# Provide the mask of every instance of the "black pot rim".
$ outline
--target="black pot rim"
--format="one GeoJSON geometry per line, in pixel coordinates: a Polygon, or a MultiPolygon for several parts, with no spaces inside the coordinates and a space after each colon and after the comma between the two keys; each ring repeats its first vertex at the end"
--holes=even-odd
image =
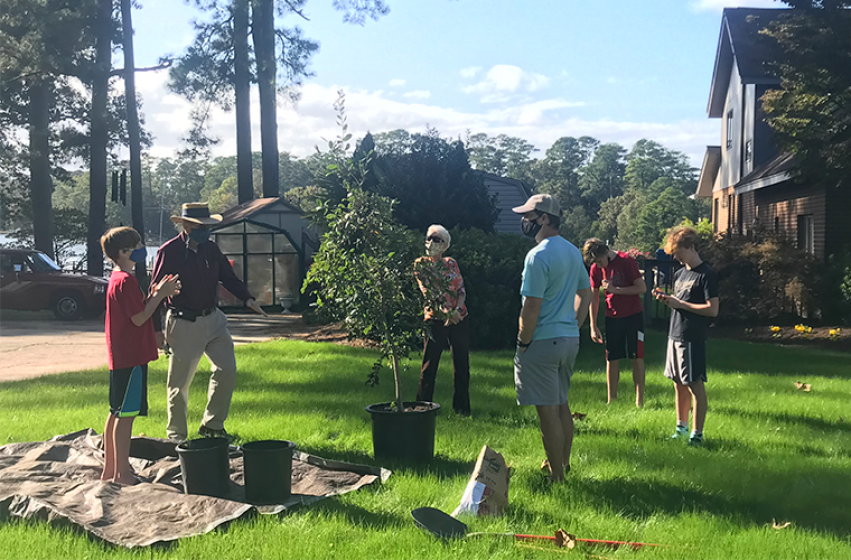
{"type": "Polygon", "coordinates": [[[215,437],[210,438],[201,438],[184,441],[176,446],[176,450],[181,453],[207,451],[221,447],[225,448],[229,448],[229,440],[225,438],[215,437]]]}
{"type": "MultiPolygon", "coordinates": [[[[403,405],[408,406],[427,405],[431,405],[431,409],[426,411],[406,411],[401,414],[429,414],[438,411],[441,407],[440,403],[425,401],[403,401],[403,405]]],[[[371,414],[398,414],[400,413],[392,410],[381,410],[381,407],[387,407],[395,404],[395,400],[390,402],[376,403],[365,407],[366,411],[371,414]]]]}
{"type": "Polygon", "coordinates": [[[267,439],[248,442],[239,447],[244,450],[247,449],[252,452],[269,452],[283,450],[294,450],[297,446],[293,441],[287,440],[267,439]]]}

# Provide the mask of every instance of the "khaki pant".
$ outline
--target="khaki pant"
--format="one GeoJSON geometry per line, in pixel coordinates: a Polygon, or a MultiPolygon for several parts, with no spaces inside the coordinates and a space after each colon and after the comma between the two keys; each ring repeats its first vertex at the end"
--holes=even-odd
{"type": "Polygon", "coordinates": [[[167,383],[168,411],[167,436],[173,439],[186,439],[188,435],[187,414],[189,389],[202,355],[206,355],[211,364],[211,374],[208,387],[208,401],[201,425],[214,430],[222,430],[227,417],[236,381],[236,364],[233,340],[227,326],[227,317],[220,309],[212,314],[197,318],[194,322],[176,318],[171,311],[166,317],[165,338],[170,350],[168,377],[167,383]]]}

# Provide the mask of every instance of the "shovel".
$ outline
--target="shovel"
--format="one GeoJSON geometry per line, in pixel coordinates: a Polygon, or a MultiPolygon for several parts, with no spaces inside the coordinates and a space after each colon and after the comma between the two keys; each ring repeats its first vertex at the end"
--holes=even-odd
{"type": "Polygon", "coordinates": [[[660,545],[656,544],[633,542],[576,538],[562,530],[558,530],[554,536],[533,535],[510,533],[467,533],[467,525],[436,508],[426,507],[414,509],[411,513],[415,522],[419,527],[442,539],[466,538],[480,536],[493,536],[510,537],[518,541],[546,540],[554,542],[558,547],[574,548],[577,542],[593,545],[601,545],[616,548],[626,545],[638,550],[644,546],[655,547],[660,545]]]}

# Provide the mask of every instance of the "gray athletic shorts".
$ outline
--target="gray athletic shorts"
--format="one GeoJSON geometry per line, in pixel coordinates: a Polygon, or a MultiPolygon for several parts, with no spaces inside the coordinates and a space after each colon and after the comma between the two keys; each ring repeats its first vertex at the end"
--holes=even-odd
{"type": "Polygon", "coordinates": [[[706,347],[705,342],[689,342],[677,341],[669,339],[668,345],[665,371],[664,375],[675,382],[684,385],[689,385],[696,382],[706,382],[706,347]]]}
{"type": "Polygon", "coordinates": [[[561,405],[567,402],[573,369],[579,349],[579,337],[561,337],[534,341],[522,353],[519,348],[515,354],[514,363],[515,384],[518,405],[561,405]]]}

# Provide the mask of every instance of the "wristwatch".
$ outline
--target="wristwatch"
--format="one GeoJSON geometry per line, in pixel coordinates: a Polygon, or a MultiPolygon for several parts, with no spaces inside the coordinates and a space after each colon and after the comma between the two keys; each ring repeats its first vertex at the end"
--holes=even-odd
{"type": "Polygon", "coordinates": [[[524,343],[520,340],[519,336],[516,342],[517,342],[517,346],[521,348],[526,348],[531,345],[531,341],[528,343],[524,343]]]}

